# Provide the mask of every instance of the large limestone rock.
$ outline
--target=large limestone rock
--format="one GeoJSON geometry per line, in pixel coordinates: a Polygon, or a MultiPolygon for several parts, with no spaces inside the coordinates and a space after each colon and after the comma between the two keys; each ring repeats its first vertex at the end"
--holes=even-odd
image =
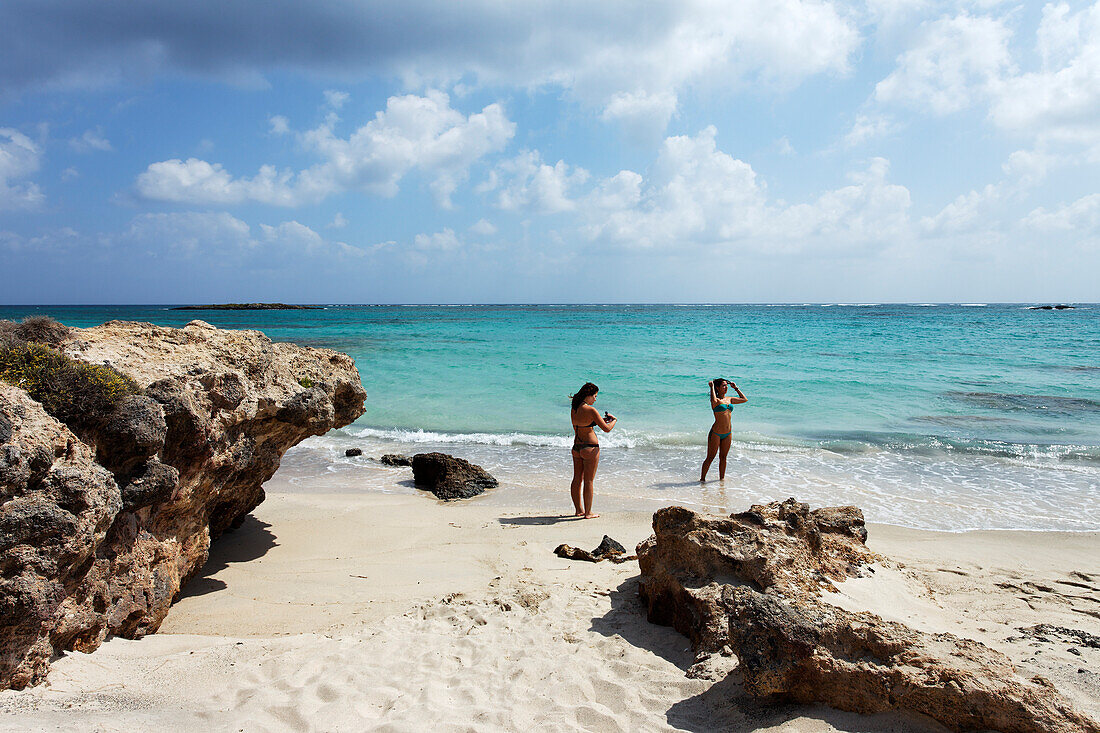
{"type": "Polygon", "coordinates": [[[20,689],[43,678],[53,649],[49,634],[56,623],[59,608],[85,577],[122,505],[120,491],[111,473],[94,461],[92,450],[20,390],[0,381],[0,683],[20,689]]]}
{"type": "Polygon", "coordinates": [[[145,394],[125,399],[112,416],[78,437],[48,415],[22,391],[5,385],[0,392],[0,661],[0,687],[21,687],[41,681],[55,649],[94,650],[109,633],[135,639],[157,630],[184,583],[204,566],[211,541],[238,523],[265,498],[261,486],[274,474],[285,451],[304,439],[350,423],[363,412],[365,394],[351,357],[332,351],[272,342],[259,332],[220,330],[197,320],[180,329],[114,321],[91,329],[76,329],[61,348],[71,357],[114,367],[135,379],[145,394]]]}
{"type": "Polygon", "coordinates": [[[640,593],[647,604],[650,621],[673,626],[690,637],[698,653],[715,653],[728,645],[738,657],[738,671],[749,694],[804,703],[823,703],[860,714],[907,709],[928,715],[954,730],[986,729],[1016,733],[1100,731],[1100,726],[1078,713],[1047,681],[1022,679],[1007,657],[977,642],[947,634],[927,634],[867,612],[853,613],[821,601],[820,590],[859,573],[876,557],[864,545],[866,534],[862,514],[855,506],[812,510],[791,498],[727,517],[707,517],[680,507],[663,508],[653,515],[654,535],[637,547],[641,574],[640,593]]]}

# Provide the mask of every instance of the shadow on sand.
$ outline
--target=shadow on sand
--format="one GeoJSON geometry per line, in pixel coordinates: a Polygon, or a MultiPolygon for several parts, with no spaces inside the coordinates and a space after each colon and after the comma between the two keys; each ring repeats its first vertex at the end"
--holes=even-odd
{"type": "MultiPolygon", "coordinates": [[[[736,660],[730,657],[730,665],[735,667],[726,676],[714,682],[706,691],[673,704],[666,713],[667,724],[675,729],[703,733],[739,731],[771,730],[793,721],[790,731],[833,730],[851,733],[947,733],[948,729],[923,716],[898,713],[863,715],[840,711],[821,705],[798,705],[753,697],[746,692],[735,666],[736,660]]],[[[603,616],[592,619],[591,630],[605,636],[618,636],[635,647],[647,650],[678,667],[686,674],[695,661],[689,639],[671,628],[650,623],[647,619],[647,608],[638,595],[639,578],[635,576],[626,580],[610,593],[611,610],[603,616]]]]}
{"type": "Polygon", "coordinates": [[[532,516],[500,517],[497,521],[503,525],[528,526],[551,525],[566,522],[578,521],[582,518],[572,515],[546,515],[544,516],[532,516]]]}
{"type": "Polygon", "coordinates": [[[184,586],[175,600],[195,596],[199,596],[225,589],[227,585],[221,580],[211,577],[234,563],[247,562],[264,556],[269,550],[278,545],[276,536],[268,530],[271,525],[249,514],[240,527],[228,531],[212,543],[208,559],[201,571],[184,586]]]}

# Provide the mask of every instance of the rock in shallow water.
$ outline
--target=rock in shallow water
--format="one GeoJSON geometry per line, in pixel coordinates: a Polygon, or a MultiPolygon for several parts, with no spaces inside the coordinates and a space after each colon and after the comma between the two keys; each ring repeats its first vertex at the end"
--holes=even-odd
{"type": "Polygon", "coordinates": [[[274,474],[285,451],[304,439],[350,423],[363,412],[365,393],[351,357],[333,351],[272,342],[260,332],[220,330],[198,320],[181,329],[114,321],[92,329],[75,329],[61,348],[68,356],[97,364],[108,363],[134,379],[146,394],[125,400],[111,417],[82,440],[47,414],[20,389],[0,384],[0,637],[0,688],[33,685],[44,678],[50,656],[63,649],[94,650],[109,633],[134,639],[157,630],[184,583],[204,565],[211,540],[240,522],[264,497],[261,485],[274,474]]]}
{"type": "Polygon", "coordinates": [[[690,637],[698,654],[714,654],[728,646],[739,659],[738,671],[749,694],[809,704],[820,703],[861,714],[903,709],[922,713],[955,730],[986,729],[1016,733],[1100,731],[1099,725],[1081,715],[1045,680],[1021,678],[1007,657],[975,641],[948,634],[926,634],[868,612],[852,613],[821,601],[820,589],[859,573],[861,566],[877,558],[864,546],[865,529],[861,512],[853,506],[812,510],[791,498],[727,517],[708,517],[677,506],[659,510],[653,518],[654,535],[637,546],[642,578],[638,587],[653,622],[670,625],[690,637]]]}
{"type": "Polygon", "coordinates": [[[430,491],[441,499],[447,500],[469,498],[483,493],[486,488],[492,488],[498,485],[497,480],[480,467],[465,460],[441,453],[415,454],[411,460],[415,483],[420,488],[430,491]]]}

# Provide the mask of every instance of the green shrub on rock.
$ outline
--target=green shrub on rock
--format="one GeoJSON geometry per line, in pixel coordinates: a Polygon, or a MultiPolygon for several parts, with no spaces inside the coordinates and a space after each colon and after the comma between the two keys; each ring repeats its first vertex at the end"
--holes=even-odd
{"type": "Polygon", "coordinates": [[[91,364],[72,359],[42,344],[0,339],[0,379],[24,390],[50,414],[76,431],[94,427],[115,408],[123,397],[142,393],[139,386],[129,377],[109,367],[91,364]]]}

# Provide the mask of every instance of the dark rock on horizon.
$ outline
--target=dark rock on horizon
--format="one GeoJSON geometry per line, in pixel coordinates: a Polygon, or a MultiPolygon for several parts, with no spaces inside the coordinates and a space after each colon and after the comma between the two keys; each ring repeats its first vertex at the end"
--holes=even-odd
{"type": "Polygon", "coordinates": [[[181,329],[114,321],[91,329],[74,329],[58,347],[69,357],[95,364],[109,363],[135,381],[145,394],[122,399],[113,411],[75,434],[17,386],[0,383],[0,689],[27,687],[45,679],[50,658],[65,650],[94,651],[108,635],[137,638],[157,630],[183,586],[206,562],[211,541],[240,522],[265,496],[261,485],[275,473],[285,450],[307,438],[350,423],[362,413],[365,394],[352,358],[334,351],[273,342],[257,331],[220,330],[198,320],[181,329]]]}
{"type": "Polygon", "coordinates": [[[430,491],[439,498],[446,500],[470,498],[483,493],[485,489],[495,487],[499,484],[496,479],[479,466],[446,454],[434,452],[414,455],[411,460],[416,487],[430,491]]]}
{"type": "Polygon", "coordinates": [[[1075,306],[1062,304],[1058,305],[1053,305],[1031,306],[1027,308],[1030,310],[1064,310],[1075,309],[1075,306]]]}
{"type": "Polygon", "coordinates": [[[345,457],[352,457],[361,456],[363,453],[362,449],[356,448],[352,448],[345,450],[345,457]]]}
{"type": "Polygon", "coordinates": [[[392,466],[411,466],[411,459],[405,455],[399,454],[384,454],[379,458],[379,462],[385,465],[392,466]]]}
{"type": "Polygon", "coordinates": [[[862,574],[864,566],[881,559],[866,548],[863,515],[856,507],[832,507],[810,511],[808,506],[789,498],[726,517],[705,516],[680,507],[668,507],[653,514],[654,535],[637,546],[641,576],[639,591],[652,622],[672,626],[690,638],[699,660],[730,650],[736,656],[743,689],[751,695],[779,702],[819,704],[863,714],[896,710],[921,712],[953,730],[987,729],[1009,733],[1099,732],[1100,726],[1080,714],[1046,680],[1022,678],[1007,657],[978,642],[945,633],[925,633],[867,612],[851,612],[822,601],[821,589],[862,574]]]}

